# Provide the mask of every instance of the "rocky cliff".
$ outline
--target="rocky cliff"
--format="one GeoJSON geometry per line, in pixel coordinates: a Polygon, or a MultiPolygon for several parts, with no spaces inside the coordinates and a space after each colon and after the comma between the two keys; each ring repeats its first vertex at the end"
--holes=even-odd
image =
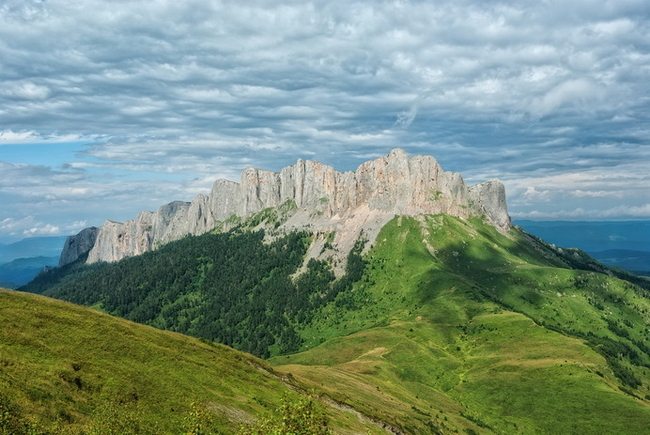
{"type": "MultiPolygon", "coordinates": [[[[137,255],[189,234],[197,235],[211,230],[235,217],[247,218],[267,208],[290,204],[293,210],[279,229],[307,228],[321,232],[335,232],[334,247],[337,252],[347,252],[361,232],[372,241],[381,227],[395,215],[411,215],[444,213],[462,218],[482,214],[495,227],[506,230],[511,224],[506,205],[504,185],[497,180],[490,180],[468,188],[460,174],[443,171],[435,159],[429,156],[408,156],[402,149],[396,149],[386,156],[364,163],[355,172],[339,172],[329,166],[313,161],[298,160],[295,165],[282,169],[279,173],[250,168],[243,170],[240,183],[224,180],[216,180],[209,196],[200,195],[191,202],[173,202],[159,208],[157,212],[144,211],[133,220],[122,223],[108,221],[100,228],[88,253],[88,262],[116,261],[128,256],[137,255]]],[[[80,251],[66,248],[81,245],[77,238],[84,238],[84,231],[68,240],[60,261],[64,265],[79,257],[80,251]]]]}
{"type": "Polygon", "coordinates": [[[73,262],[90,251],[95,244],[99,230],[97,227],[90,227],[84,229],[76,235],[68,237],[64,245],[59,261],[59,267],[73,262]]]}

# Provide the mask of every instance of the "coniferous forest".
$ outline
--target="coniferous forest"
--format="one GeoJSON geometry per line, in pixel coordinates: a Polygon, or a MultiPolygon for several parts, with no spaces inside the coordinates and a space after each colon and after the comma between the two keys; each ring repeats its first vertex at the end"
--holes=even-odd
{"type": "Polygon", "coordinates": [[[345,276],[336,280],[328,262],[311,258],[296,279],[291,278],[301,267],[312,236],[306,232],[293,232],[264,244],[265,231],[240,231],[234,228],[231,232],[187,237],[156,250],[110,265],[71,265],[62,271],[57,269],[42,274],[24,290],[36,292],[53,284],[61,273],[67,274],[65,280],[43,294],[83,305],[94,305],[111,314],[141,323],[222,343],[263,358],[297,351],[302,343],[295,329],[306,322],[315,310],[333,300],[336,295],[361,277],[364,265],[360,255],[361,243],[349,254],[345,276]]]}

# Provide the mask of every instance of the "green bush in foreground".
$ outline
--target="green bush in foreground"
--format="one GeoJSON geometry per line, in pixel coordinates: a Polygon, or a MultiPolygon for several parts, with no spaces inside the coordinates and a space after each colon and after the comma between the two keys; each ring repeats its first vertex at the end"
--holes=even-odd
{"type": "Polygon", "coordinates": [[[301,398],[292,403],[288,398],[284,397],[280,406],[272,415],[261,420],[258,424],[244,427],[239,431],[239,435],[328,435],[332,433],[328,426],[328,419],[322,410],[312,401],[307,399],[301,398]]]}

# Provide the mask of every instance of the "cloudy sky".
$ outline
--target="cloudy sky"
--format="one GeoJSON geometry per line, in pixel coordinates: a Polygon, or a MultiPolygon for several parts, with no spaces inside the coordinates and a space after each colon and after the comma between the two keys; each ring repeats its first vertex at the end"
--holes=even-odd
{"type": "Polygon", "coordinates": [[[470,185],[496,176],[506,184],[510,212],[514,219],[613,220],[650,219],[650,10],[646,0],[424,1],[334,1],[0,0],[0,240],[30,236],[68,234],[109,219],[121,221],[175,199],[190,200],[198,193],[207,193],[216,178],[238,180],[240,171],[248,166],[277,171],[301,158],[319,160],[341,170],[353,170],[363,161],[387,154],[394,147],[435,156],[445,170],[460,172],[470,185]]]}

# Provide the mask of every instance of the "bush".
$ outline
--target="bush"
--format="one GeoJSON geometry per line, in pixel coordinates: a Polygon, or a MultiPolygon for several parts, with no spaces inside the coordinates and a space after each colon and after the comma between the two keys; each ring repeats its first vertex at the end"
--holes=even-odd
{"type": "Polygon", "coordinates": [[[270,416],[264,419],[255,425],[243,427],[239,432],[239,435],[330,435],[331,432],[328,426],[328,420],[323,410],[312,401],[304,398],[301,398],[296,401],[291,401],[285,396],[282,400],[280,407],[270,416]]]}

